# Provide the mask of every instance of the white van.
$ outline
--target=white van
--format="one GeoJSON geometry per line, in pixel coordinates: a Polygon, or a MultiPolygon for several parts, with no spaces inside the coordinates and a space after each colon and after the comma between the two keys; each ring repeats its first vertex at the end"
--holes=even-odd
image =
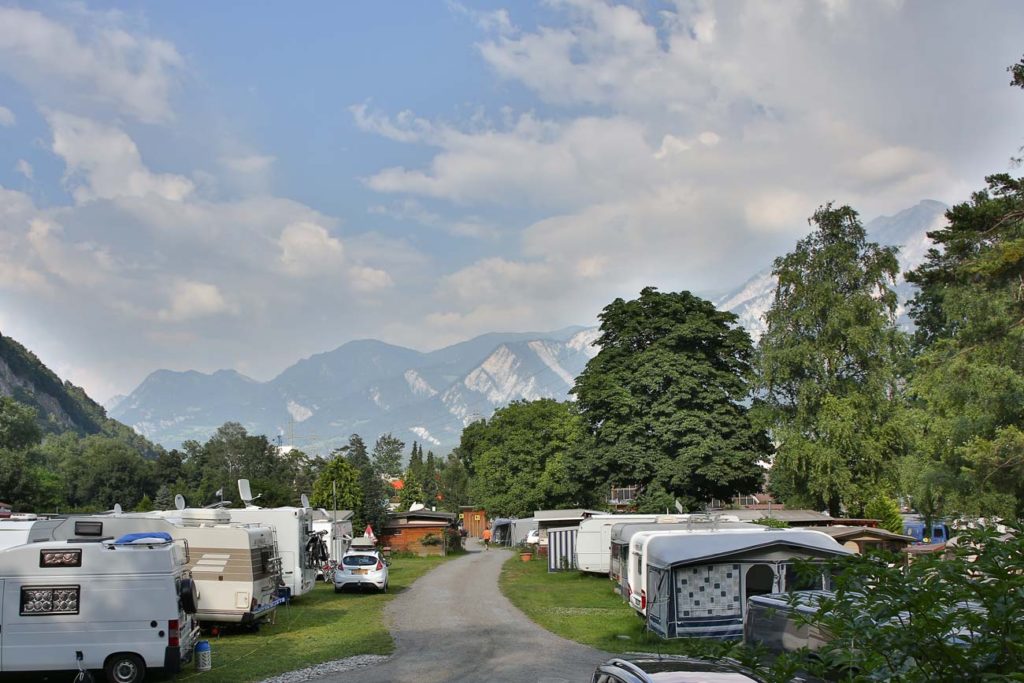
{"type": "Polygon", "coordinates": [[[263,508],[250,506],[243,509],[224,508],[230,515],[231,523],[256,524],[273,528],[279,556],[284,590],[292,598],[306,594],[314,588],[318,571],[322,568],[320,544],[324,542],[320,536],[313,533],[313,518],[312,509],[308,507],[291,507],[263,508]]]}
{"type": "Polygon", "coordinates": [[[199,629],[193,619],[196,595],[194,587],[186,572],[186,550],[166,534],[154,533],[141,538],[129,536],[113,541],[42,541],[0,549],[0,673],[86,669],[103,670],[109,683],[141,683],[148,669],[176,672],[191,658],[199,629]]]}

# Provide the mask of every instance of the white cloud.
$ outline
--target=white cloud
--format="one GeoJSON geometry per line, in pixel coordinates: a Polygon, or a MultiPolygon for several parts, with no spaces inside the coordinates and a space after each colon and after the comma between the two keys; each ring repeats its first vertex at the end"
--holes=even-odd
{"type": "Polygon", "coordinates": [[[8,108],[0,106],[0,127],[10,127],[16,124],[16,118],[13,112],[8,108]]]}
{"type": "Polygon", "coordinates": [[[118,15],[83,12],[66,15],[66,24],[36,11],[11,7],[0,8],[0,70],[24,84],[47,102],[65,105],[70,102],[100,103],[145,122],[166,122],[173,118],[170,96],[185,62],[172,43],[129,32],[113,21],[118,15]]]}
{"type": "Polygon", "coordinates": [[[228,310],[228,305],[217,286],[209,283],[186,280],[179,280],[174,285],[169,294],[168,306],[158,312],[158,319],[169,322],[178,322],[215,315],[228,310]]]}
{"type": "Polygon", "coordinates": [[[349,270],[349,276],[352,287],[357,291],[364,292],[370,292],[386,288],[393,286],[394,283],[391,277],[386,271],[376,268],[361,266],[355,266],[349,270]]]}
{"type": "Polygon", "coordinates": [[[748,224],[756,229],[768,231],[780,231],[785,233],[798,234],[807,232],[806,220],[820,203],[798,192],[783,188],[771,188],[751,196],[744,208],[745,216],[748,224]]]}
{"type": "Polygon", "coordinates": [[[267,172],[275,161],[275,157],[268,155],[259,155],[254,154],[236,157],[225,157],[221,160],[224,165],[231,170],[240,173],[250,174],[267,172]]]}
{"type": "Polygon", "coordinates": [[[109,199],[121,197],[142,197],[153,195],[172,201],[181,201],[195,189],[192,181],[180,175],[152,173],[143,163],[138,149],[132,138],[116,127],[67,113],[54,111],[46,114],[53,133],[52,151],[65,160],[72,193],[76,201],[83,202],[95,199],[109,199]]]}
{"type": "Polygon", "coordinates": [[[34,170],[31,164],[26,159],[19,159],[15,165],[14,170],[30,181],[34,179],[34,170]]]}
{"type": "Polygon", "coordinates": [[[281,264],[285,272],[292,276],[307,277],[336,271],[342,267],[344,250],[341,241],[329,235],[326,229],[314,223],[306,222],[298,222],[289,225],[283,230],[279,239],[281,264]]]}

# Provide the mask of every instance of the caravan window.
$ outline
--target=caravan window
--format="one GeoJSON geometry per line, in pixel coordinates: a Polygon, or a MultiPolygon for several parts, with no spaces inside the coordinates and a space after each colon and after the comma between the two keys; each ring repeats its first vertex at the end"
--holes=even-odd
{"type": "Polygon", "coordinates": [[[75,536],[96,537],[102,536],[103,524],[101,521],[76,521],[74,525],[75,536]]]}
{"type": "Polygon", "coordinates": [[[79,602],[80,586],[45,586],[21,587],[20,612],[22,616],[74,615],[79,614],[79,602]]]}

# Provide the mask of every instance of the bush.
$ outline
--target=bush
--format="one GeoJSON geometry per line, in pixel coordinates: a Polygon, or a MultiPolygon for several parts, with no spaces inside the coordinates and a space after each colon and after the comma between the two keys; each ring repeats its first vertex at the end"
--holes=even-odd
{"type": "Polygon", "coordinates": [[[766,517],[763,517],[753,521],[754,523],[766,526],[772,528],[788,528],[790,527],[789,523],[778,519],[766,517]]]}

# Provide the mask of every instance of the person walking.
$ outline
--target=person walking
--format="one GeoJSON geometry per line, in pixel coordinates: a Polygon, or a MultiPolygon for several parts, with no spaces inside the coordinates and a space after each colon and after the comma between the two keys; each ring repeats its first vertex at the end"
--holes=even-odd
{"type": "Polygon", "coordinates": [[[488,550],[491,538],[491,528],[485,528],[482,533],[482,538],[485,550],[488,550]]]}

